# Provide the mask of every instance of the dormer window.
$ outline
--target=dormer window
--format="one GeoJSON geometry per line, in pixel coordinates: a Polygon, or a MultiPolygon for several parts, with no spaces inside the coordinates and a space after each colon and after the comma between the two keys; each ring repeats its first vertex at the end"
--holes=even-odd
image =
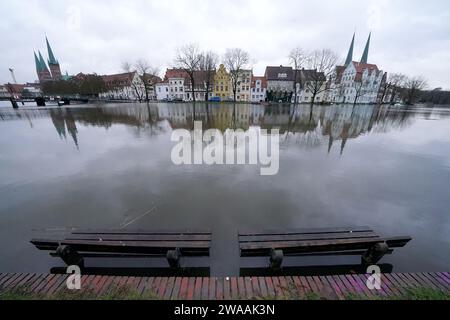
{"type": "Polygon", "coordinates": [[[287,78],[287,74],[285,73],[278,73],[278,78],[287,78]]]}

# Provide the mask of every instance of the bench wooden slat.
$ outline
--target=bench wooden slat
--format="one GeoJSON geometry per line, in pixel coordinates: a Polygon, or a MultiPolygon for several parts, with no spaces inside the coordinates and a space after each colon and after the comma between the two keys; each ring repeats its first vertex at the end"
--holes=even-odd
{"type": "Polygon", "coordinates": [[[267,235],[265,234],[248,236],[240,235],[239,240],[240,243],[247,242],[266,242],[271,241],[275,242],[278,241],[297,240],[301,241],[306,240],[313,240],[336,239],[340,239],[363,238],[379,238],[379,235],[373,232],[341,232],[337,233],[315,233],[303,234],[299,233],[295,234],[293,233],[287,234],[267,235]]]}
{"type": "Polygon", "coordinates": [[[65,237],[65,240],[85,240],[96,241],[100,240],[105,241],[211,241],[211,234],[150,234],[144,235],[132,234],[134,235],[126,234],[72,234],[65,237]]]}
{"type": "Polygon", "coordinates": [[[70,245],[75,248],[78,247],[87,247],[91,246],[104,247],[115,247],[122,248],[137,247],[141,248],[145,247],[166,248],[210,248],[210,241],[142,241],[104,241],[82,240],[72,240],[50,241],[43,239],[34,239],[30,241],[38,247],[41,243],[43,246],[60,245],[70,245]]]}
{"type": "Polygon", "coordinates": [[[354,232],[374,232],[371,228],[364,226],[356,226],[352,227],[348,227],[328,228],[307,228],[285,229],[270,229],[258,231],[254,231],[239,230],[239,236],[247,236],[268,235],[276,235],[299,234],[307,234],[330,233],[346,233],[351,231],[354,232]]]}
{"type": "Polygon", "coordinates": [[[140,229],[120,230],[98,229],[75,229],[70,232],[72,234],[108,234],[113,235],[111,234],[124,235],[177,235],[175,234],[184,235],[211,235],[211,231],[205,230],[188,229],[180,230],[152,230],[144,229],[146,230],[140,229]]]}
{"type": "Polygon", "coordinates": [[[324,251],[368,249],[375,244],[381,241],[386,241],[389,247],[400,247],[405,245],[412,238],[408,237],[394,237],[392,238],[357,239],[349,239],[301,241],[290,241],[268,242],[245,242],[240,244],[241,253],[248,251],[258,250],[266,254],[272,249],[281,249],[287,253],[295,253],[318,252],[324,251]]]}

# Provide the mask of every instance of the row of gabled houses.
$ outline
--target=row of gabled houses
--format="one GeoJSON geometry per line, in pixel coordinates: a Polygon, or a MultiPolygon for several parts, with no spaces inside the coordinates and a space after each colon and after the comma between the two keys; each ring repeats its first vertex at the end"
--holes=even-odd
{"type": "MultiPolygon", "coordinates": [[[[390,99],[389,94],[381,93],[387,74],[379,69],[377,65],[368,63],[370,40],[370,34],[360,61],[353,61],[353,55],[355,40],[354,34],[344,64],[336,66],[332,74],[325,74],[313,69],[294,69],[289,66],[267,66],[263,75],[255,75],[251,69],[241,70],[239,74],[236,93],[236,101],[256,103],[265,102],[286,102],[311,103],[314,95],[314,103],[377,103],[390,99]],[[315,90],[310,89],[315,86],[315,90]]],[[[130,72],[101,76],[105,84],[105,92],[99,93],[99,98],[103,99],[177,101],[232,101],[234,96],[230,74],[222,63],[218,68],[209,72],[200,70],[194,72],[194,86],[193,91],[189,75],[185,70],[177,68],[170,68],[166,70],[163,78],[153,75],[140,75],[136,72],[130,72]]],[[[46,40],[47,48],[49,57],[47,66],[40,52],[35,57],[36,69],[40,82],[72,78],[61,74],[59,64],[47,39],[46,40]]],[[[0,88],[0,94],[7,94],[7,88],[0,88]]],[[[81,73],[73,77],[83,77],[87,75],[81,73]]]]}
{"type": "MultiPolygon", "coordinates": [[[[370,34],[360,61],[353,61],[353,55],[355,40],[354,34],[344,65],[335,66],[334,72],[328,75],[311,69],[303,69],[296,70],[289,66],[267,66],[264,75],[260,76],[254,75],[252,70],[242,70],[239,77],[236,95],[236,100],[242,102],[288,102],[311,103],[313,98],[315,103],[378,103],[390,100],[389,93],[381,93],[386,80],[387,74],[378,68],[376,64],[368,63],[370,40],[370,34]]],[[[194,90],[195,100],[200,101],[211,100],[220,101],[228,101],[233,99],[232,83],[229,73],[222,64],[209,76],[205,71],[195,71],[194,76],[195,86],[194,90]]],[[[191,82],[188,73],[181,69],[167,69],[163,80],[154,86],[155,100],[166,101],[193,101],[191,82]]]]}

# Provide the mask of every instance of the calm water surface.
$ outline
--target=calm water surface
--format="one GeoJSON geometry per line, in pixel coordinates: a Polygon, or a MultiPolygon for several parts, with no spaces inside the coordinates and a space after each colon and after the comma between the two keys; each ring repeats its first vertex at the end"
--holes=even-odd
{"type": "Polygon", "coordinates": [[[175,166],[170,159],[172,130],[176,128],[191,128],[193,108],[190,104],[121,104],[115,105],[44,109],[24,108],[16,111],[9,107],[0,107],[0,272],[45,272],[60,262],[35,248],[28,242],[37,231],[49,228],[57,229],[70,227],[97,228],[207,228],[213,231],[212,275],[229,275],[239,273],[238,250],[234,241],[238,228],[255,229],[305,227],[333,227],[366,224],[385,236],[410,235],[414,240],[381,261],[394,265],[394,271],[448,271],[450,263],[450,109],[422,107],[398,108],[367,106],[316,106],[299,106],[297,110],[287,107],[267,107],[256,105],[237,105],[234,113],[232,105],[200,104],[195,107],[196,116],[206,128],[247,128],[251,126],[280,129],[280,170],[276,176],[261,176],[257,165],[237,166],[175,166]]]}

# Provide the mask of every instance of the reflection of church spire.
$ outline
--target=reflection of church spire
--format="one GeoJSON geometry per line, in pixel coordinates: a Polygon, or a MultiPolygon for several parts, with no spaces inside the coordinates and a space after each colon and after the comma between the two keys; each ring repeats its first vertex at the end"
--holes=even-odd
{"type": "Polygon", "coordinates": [[[341,142],[340,156],[341,155],[342,155],[344,150],[347,139],[347,137],[344,137],[341,142]]]}
{"type": "Polygon", "coordinates": [[[329,155],[333,142],[333,138],[331,134],[330,133],[329,140],[328,149],[328,153],[329,155]]]}
{"type": "Polygon", "coordinates": [[[77,148],[78,150],[79,146],[78,147],[77,133],[78,133],[76,125],[75,120],[70,110],[71,109],[66,109],[66,115],[65,120],[66,126],[68,131],[72,137],[77,148]]]}
{"type": "Polygon", "coordinates": [[[53,111],[55,110],[50,110],[50,114],[52,121],[53,124],[60,138],[64,137],[65,139],[66,137],[66,135],[65,124],[63,116],[61,112],[63,112],[61,110],[53,111]]]}

